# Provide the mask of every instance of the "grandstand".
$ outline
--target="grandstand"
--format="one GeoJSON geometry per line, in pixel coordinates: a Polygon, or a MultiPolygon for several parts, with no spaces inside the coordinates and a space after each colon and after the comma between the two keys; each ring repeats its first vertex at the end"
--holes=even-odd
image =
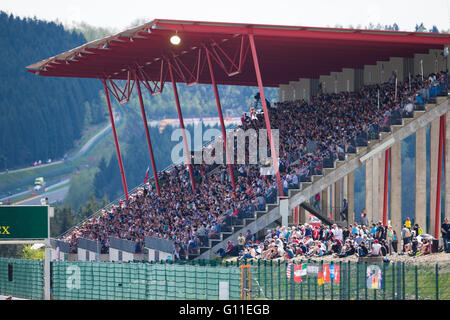
{"type": "MultiPolygon", "coordinates": [[[[110,94],[122,103],[127,102],[135,87],[139,96],[154,177],[153,182],[128,192],[113,116],[111,119],[125,196],[62,236],[60,240],[71,243],[66,252],[78,253],[78,260],[93,260],[97,258],[84,252],[108,253],[119,251],[141,253],[144,247],[150,250],[154,259],[159,245],[151,239],[164,239],[163,246],[187,259],[208,259],[216,257],[218,249],[224,249],[228,241],[237,241],[239,234],[247,231],[259,238],[264,236],[269,226],[306,223],[306,212],[313,214],[325,224],[349,225],[355,221],[354,198],[354,171],[365,164],[366,213],[370,222],[390,223],[399,235],[401,231],[401,141],[414,133],[416,140],[416,222],[426,227],[426,152],[425,143],[426,125],[431,124],[431,192],[429,233],[438,238],[442,216],[450,217],[450,184],[445,186],[446,205],[444,214],[440,208],[441,158],[450,159],[450,137],[447,133],[446,116],[450,109],[447,92],[448,60],[441,54],[450,41],[450,35],[362,30],[158,20],[153,21],[110,37],[94,41],[27,67],[30,72],[43,76],[97,78],[103,82],[111,116],[110,94]],[[220,165],[192,164],[193,155],[186,142],[184,146],[188,158],[186,167],[176,165],[158,172],[154,160],[141,93],[141,85],[153,95],[162,92],[166,82],[172,83],[180,126],[184,125],[176,83],[196,84],[200,83],[213,84],[225,146],[237,147],[233,141],[227,141],[217,85],[258,85],[262,106],[255,119],[245,117],[239,129],[267,129],[271,154],[275,155],[271,164],[275,172],[272,176],[260,176],[260,166],[235,164],[220,165]],[[269,107],[265,100],[263,86],[279,87],[279,102],[269,107]],[[280,150],[276,150],[272,129],[279,129],[280,150]],[[175,34],[182,39],[180,45],[171,45],[170,38],[175,34]],[[388,214],[388,173],[390,178],[390,218],[388,214]],[[310,199],[320,194],[320,205],[316,207],[310,199]],[[348,206],[343,216],[343,199],[348,199],[348,206]]],[[[54,241],[60,249],[63,245],[58,241],[54,241]]]]}

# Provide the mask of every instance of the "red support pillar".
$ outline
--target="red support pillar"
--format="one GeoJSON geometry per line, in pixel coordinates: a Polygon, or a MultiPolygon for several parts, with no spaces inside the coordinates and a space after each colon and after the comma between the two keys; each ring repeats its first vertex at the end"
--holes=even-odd
{"type": "Polygon", "coordinates": [[[105,78],[104,80],[103,78],[102,80],[104,87],[110,118],[115,144],[118,159],[121,176],[126,200],[128,200],[128,192],[126,180],[120,151],[120,148],[117,136],[116,130],[113,113],[112,111],[110,98],[108,89],[105,78]]]}
{"type": "Polygon", "coordinates": [[[439,237],[440,227],[440,221],[441,187],[442,163],[443,148],[444,144],[445,130],[445,114],[440,117],[440,124],[439,139],[438,160],[437,179],[436,193],[435,220],[435,229],[434,236],[437,240],[439,237]]]}
{"type": "Polygon", "coordinates": [[[383,205],[383,226],[387,226],[387,219],[388,191],[388,180],[390,161],[390,148],[385,151],[385,163],[384,182],[384,186],[383,205]]]}
{"type": "Polygon", "coordinates": [[[158,178],[158,174],[155,163],[152,147],[150,136],[148,128],[147,118],[146,115],[140,86],[138,77],[137,77],[136,73],[134,73],[135,81],[139,99],[142,117],[143,119],[146,136],[147,141],[148,145],[151,162],[152,168],[154,175],[155,184],[158,195],[159,196],[161,196],[158,178]]]}
{"type": "Polygon", "coordinates": [[[171,62],[168,63],[169,67],[169,71],[170,77],[172,83],[175,99],[177,109],[178,117],[180,122],[180,126],[182,130],[182,135],[186,154],[186,158],[190,176],[192,188],[192,190],[195,194],[195,183],[193,174],[193,170],[191,162],[191,157],[189,149],[186,138],[184,123],[179,100],[176,83],[173,76],[172,66],[171,62]]]}
{"type": "Polygon", "coordinates": [[[226,159],[229,170],[230,175],[233,189],[233,192],[235,192],[236,188],[235,180],[232,163],[230,156],[228,147],[227,142],[225,126],[221,106],[219,94],[216,83],[210,57],[209,50],[205,47],[207,60],[210,72],[211,80],[213,86],[216,102],[218,112],[220,121],[225,150],[226,155],[226,159]]]}
{"type": "Polygon", "coordinates": [[[269,112],[266,103],[263,87],[262,79],[260,71],[258,59],[253,34],[248,34],[249,38],[252,54],[254,65],[256,75],[262,104],[264,112],[265,122],[268,134],[269,142],[271,150],[271,155],[273,160],[273,164],[276,174],[276,178],[278,186],[279,194],[280,196],[284,196],[281,181],[279,170],[278,153],[273,142],[270,121],[269,112]]]}

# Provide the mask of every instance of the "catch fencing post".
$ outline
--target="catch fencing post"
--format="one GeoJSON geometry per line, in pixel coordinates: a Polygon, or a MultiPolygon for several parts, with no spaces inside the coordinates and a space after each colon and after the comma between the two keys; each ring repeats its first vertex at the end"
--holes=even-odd
{"type": "Polygon", "coordinates": [[[273,299],[274,295],[274,290],[273,273],[273,260],[270,260],[270,268],[271,274],[270,272],[271,282],[271,299],[273,299]]]}
{"type": "Polygon", "coordinates": [[[281,297],[281,273],[280,260],[278,260],[278,269],[277,267],[278,271],[278,298],[280,301],[281,297]]]}
{"type": "Polygon", "coordinates": [[[264,264],[264,292],[266,299],[268,295],[267,292],[267,261],[265,260],[263,260],[264,264]]]}
{"type": "Polygon", "coordinates": [[[359,263],[358,261],[356,264],[356,275],[357,273],[356,280],[356,300],[359,300],[359,280],[360,276],[359,263]]]}
{"type": "MultiPolygon", "coordinates": [[[[365,295],[365,300],[368,300],[368,290],[366,281],[364,281],[365,295]]],[[[367,262],[368,261],[364,262],[364,279],[366,279],[367,271],[367,262]]]]}
{"type": "Polygon", "coordinates": [[[402,299],[405,300],[405,290],[406,292],[405,287],[406,282],[405,279],[405,264],[406,263],[402,262],[402,299]]]}
{"type": "Polygon", "coordinates": [[[439,300],[439,277],[438,264],[436,264],[435,267],[435,273],[436,277],[435,275],[436,281],[436,300],[439,300]]]}
{"type": "Polygon", "coordinates": [[[351,263],[352,262],[348,261],[348,268],[347,285],[347,300],[351,299],[350,298],[351,286],[351,263]]]}
{"type": "Polygon", "coordinates": [[[419,266],[415,265],[415,299],[418,300],[418,267],[419,266]]]}
{"type": "Polygon", "coordinates": [[[392,267],[392,300],[395,300],[395,265],[393,262],[392,267]]]}
{"type": "Polygon", "coordinates": [[[337,275],[336,269],[336,265],[332,260],[331,263],[332,264],[334,265],[334,270],[335,270],[333,279],[330,279],[330,294],[331,300],[334,300],[333,291],[334,284],[333,286],[333,284],[335,280],[337,275]]]}
{"type": "Polygon", "coordinates": [[[44,271],[44,300],[50,300],[51,297],[50,294],[51,287],[50,286],[51,278],[50,280],[51,272],[51,253],[50,232],[50,216],[51,212],[55,209],[48,206],[47,207],[47,238],[45,241],[45,250],[44,271]]]}
{"type": "Polygon", "coordinates": [[[291,300],[295,300],[295,289],[294,274],[294,270],[295,268],[293,263],[291,266],[290,274],[291,272],[290,286],[291,300]]]}
{"type": "Polygon", "coordinates": [[[402,288],[401,284],[402,280],[402,267],[401,262],[397,262],[397,300],[400,300],[402,296],[402,288]]]}
{"type": "Polygon", "coordinates": [[[383,273],[382,275],[383,279],[382,283],[383,287],[383,300],[386,300],[386,278],[387,280],[386,273],[386,265],[387,264],[383,263],[383,273]]]}
{"type": "MultiPolygon", "coordinates": [[[[288,284],[289,286],[288,280],[286,275],[285,279],[285,288],[286,298],[284,299],[288,300],[288,284]]],[[[287,274],[288,261],[285,260],[284,264],[286,269],[286,274],[287,274]]],[[[290,269],[293,269],[293,265],[292,268],[290,269]]]]}

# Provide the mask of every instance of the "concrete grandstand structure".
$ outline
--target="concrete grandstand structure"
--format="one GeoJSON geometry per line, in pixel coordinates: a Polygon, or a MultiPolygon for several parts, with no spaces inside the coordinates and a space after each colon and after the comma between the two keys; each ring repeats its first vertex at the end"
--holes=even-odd
{"type": "MultiPolygon", "coordinates": [[[[266,105],[263,86],[279,87],[279,102],[302,100],[307,102],[319,94],[337,94],[341,92],[357,92],[361,86],[387,83],[395,73],[395,81],[409,81],[417,75],[427,76],[448,70],[450,65],[442,53],[450,44],[450,35],[440,34],[344,29],[318,28],[183,21],[155,20],[107,38],[95,41],[27,67],[30,72],[43,76],[98,78],[103,82],[111,116],[110,93],[121,103],[128,100],[135,86],[138,91],[158,196],[165,186],[159,184],[141,93],[140,83],[153,95],[162,92],[166,81],[172,84],[181,127],[184,127],[181,106],[177,93],[176,83],[196,84],[203,83],[213,84],[222,131],[225,131],[217,85],[257,85],[260,91],[265,125],[269,133],[269,142],[272,154],[277,154],[274,147],[269,116],[271,109],[266,105]],[[182,39],[180,46],[170,44],[169,38],[175,34],[182,39]],[[117,82],[122,79],[123,89],[117,82]]],[[[450,179],[450,121],[450,106],[447,95],[430,99],[428,103],[415,109],[409,116],[393,119],[387,129],[358,142],[355,150],[323,166],[321,174],[313,175],[310,181],[301,181],[298,189],[292,187],[284,195],[278,170],[278,160],[274,160],[278,196],[275,203],[267,203],[265,211],[257,211],[250,217],[246,217],[210,239],[195,253],[189,255],[190,259],[207,259],[215,257],[218,249],[223,248],[228,240],[236,241],[239,234],[247,230],[256,235],[274,223],[285,225],[306,222],[306,212],[310,212],[327,224],[333,223],[344,224],[339,213],[343,199],[348,199],[348,217],[345,224],[355,221],[354,202],[354,171],[365,164],[365,211],[370,222],[383,221],[384,226],[389,221],[398,234],[401,229],[401,141],[414,133],[416,138],[415,219],[422,226],[426,226],[426,126],[430,124],[431,167],[430,176],[430,220],[428,232],[438,238],[442,216],[450,217],[450,183],[445,184],[445,213],[440,209],[441,159],[445,157],[445,180],[450,179]],[[317,193],[321,194],[322,208],[329,209],[320,211],[310,205],[309,201],[317,193]],[[389,203],[388,198],[388,171],[391,176],[389,203]],[[389,204],[391,208],[390,220],[386,211],[389,204]]],[[[111,119],[126,201],[129,196],[113,116],[111,119]]],[[[196,190],[192,165],[188,163],[192,192],[196,190]]],[[[236,190],[233,166],[228,164],[231,183],[236,190]]],[[[186,155],[190,154],[189,147],[185,142],[186,155]]]]}

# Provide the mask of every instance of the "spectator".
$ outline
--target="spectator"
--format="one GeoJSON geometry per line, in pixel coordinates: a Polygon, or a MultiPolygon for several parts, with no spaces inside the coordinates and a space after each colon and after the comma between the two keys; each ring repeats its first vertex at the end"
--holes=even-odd
{"type": "Polygon", "coordinates": [[[361,214],[361,223],[363,226],[367,226],[368,224],[368,219],[365,212],[364,213],[364,209],[363,212],[361,214]]]}
{"type": "Polygon", "coordinates": [[[246,244],[246,238],[241,234],[243,233],[240,233],[238,239],[237,237],[238,250],[241,251],[244,249],[244,245],[246,244]]]}
{"type": "Polygon", "coordinates": [[[380,256],[381,248],[382,247],[378,240],[376,239],[375,239],[373,244],[372,245],[372,250],[368,256],[373,257],[380,256]]]}
{"type": "Polygon", "coordinates": [[[398,243],[398,238],[395,230],[393,230],[393,232],[392,247],[394,252],[397,253],[398,243]]]}
{"type": "Polygon", "coordinates": [[[450,249],[449,247],[450,237],[450,226],[448,218],[447,217],[444,219],[444,223],[441,226],[441,235],[443,240],[444,248],[445,252],[449,253],[450,249]]]}
{"type": "Polygon", "coordinates": [[[404,253],[408,253],[410,249],[411,237],[411,232],[406,223],[403,226],[402,233],[403,247],[403,251],[404,253]]]}

